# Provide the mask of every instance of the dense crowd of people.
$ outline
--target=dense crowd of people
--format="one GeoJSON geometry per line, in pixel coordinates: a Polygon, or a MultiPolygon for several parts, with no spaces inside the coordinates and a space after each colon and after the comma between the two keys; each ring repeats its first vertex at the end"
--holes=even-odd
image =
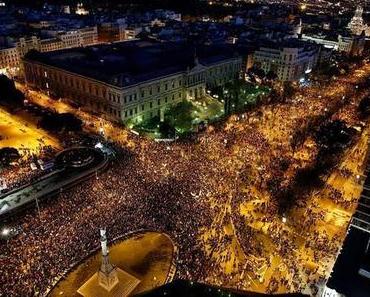
{"type": "Polygon", "coordinates": [[[40,165],[37,161],[39,160],[43,162],[46,162],[51,160],[55,154],[55,149],[50,146],[41,146],[37,152],[30,153],[27,151],[21,151],[22,156],[20,160],[15,163],[17,164],[10,165],[0,170],[0,196],[3,195],[12,190],[33,182],[43,175],[49,171],[47,170],[43,170],[40,165]]]}
{"type": "MultiPolygon", "coordinates": [[[[109,169],[87,182],[59,195],[58,199],[45,200],[39,214],[32,211],[16,216],[11,223],[20,225],[23,232],[6,242],[1,242],[0,272],[1,296],[31,296],[46,292],[54,280],[88,255],[100,245],[98,228],[106,226],[110,240],[133,230],[154,229],[168,233],[179,247],[179,257],[177,263],[177,277],[231,287],[271,292],[284,291],[299,291],[318,282],[327,272],[328,264],[339,247],[344,234],[328,234],[317,228],[317,222],[326,218],[315,207],[315,201],[296,201],[297,216],[289,215],[291,222],[286,223],[279,209],[273,188],[289,187],[298,169],[310,165],[307,160],[315,149],[303,141],[303,145],[293,150],[290,141],[298,120],[304,125],[317,115],[345,117],[352,124],[356,122],[356,114],[348,114],[338,102],[352,92],[351,81],[344,81],[335,96],[319,99],[316,94],[334,92],[334,87],[329,86],[324,90],[303,90],[301,99],[290,102],[261,107],[258,111],[232,117],[223,125],[209,128],[194,141],[187,141],[171,144],[154,142],[132,134],[127,140],[114,143],[117,154],[109,169]],[[266,281],[260,267],[276,267],[266,281]],[[304,269],[307,262],[313,262],[316,272],[304,269]],[[304,218],[306,226],[304,235],[299,229],[304,218]],[[310,253],[299,253],[298,247],[302,248],[302,244],[310,253]]],[[[351,98],[348,104],[356,104],[362,95],[351,98]]],[[[333,191],[335,203],[341,198],[333,191]]],[[[341,174],[352,174],[348,170],[342,170],[341,174]]]]}

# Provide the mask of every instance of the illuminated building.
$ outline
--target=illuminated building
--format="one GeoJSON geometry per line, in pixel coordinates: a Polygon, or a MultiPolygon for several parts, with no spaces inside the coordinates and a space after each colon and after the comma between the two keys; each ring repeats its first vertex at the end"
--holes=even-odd
{"type": "Polygon", "coordinates": [[[362,16],[363,12],[363,8],[360,6],[358,6],[355,12],[355,14],[348,25],[348,29],[350,29],[352,33],[356,35],[361,35],[364,31],[366,36],[370,36],[370,27],[366,24],[365,24],[363,19],[362,16]]]}
{"type": "Polygon", "coordinates": [[[196,99],[205,95],[206,87],[221,86],[237,77],[241,69],[241,58],[229,47],[216,48],[212,47],[205,48],[195,54],[194,47],[180,43],[168,43],[141,41],[126,42],[82,48],[78,48],[46,53],[34,53],[26,56],[24,60],[25,79],[28,85],[48,91],[52,96],[70,98],[84,109],[101,115],[117,122],[137,121],[158,116],[162,117],[166,108],[185,99],[196,99]]]}
{"type": "Polygon", "coordinates": [[[261,46],[254,54],[254,64],[260,68],[266,73],[271,71],[275,73],[280,81],[295,81],[301,79],[305,73],[309,72],[316,66],[318,58],[319,50],[317,46],[310,43],[302,42],[295,39],[276,43],[274,42],[261,46]]]}

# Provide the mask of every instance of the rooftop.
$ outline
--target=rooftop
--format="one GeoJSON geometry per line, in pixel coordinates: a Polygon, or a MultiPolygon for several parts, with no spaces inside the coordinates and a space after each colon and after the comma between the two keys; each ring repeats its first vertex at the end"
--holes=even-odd
{"type": "Polygon", "coordinates": [[[164,42],[136,40],[132,41],[108,44],[43,53],[32,51],[27,54],[25,59],[38,62],[49,65],[98,80],[119,87],[125,87],[167,75],[185,71],[194,67],[194,57],[196,51],[200,64],[207,65],[214,64],[227,59],[233,58],[235,55],[233,48],[229,46],[208,46],[195,49],[194,46],[184,43],[164,42]]]}

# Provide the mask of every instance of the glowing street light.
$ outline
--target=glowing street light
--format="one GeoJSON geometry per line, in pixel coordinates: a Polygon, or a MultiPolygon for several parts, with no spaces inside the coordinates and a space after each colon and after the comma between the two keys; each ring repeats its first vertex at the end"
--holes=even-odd
{"type": "Polygon", "coordinates": [[[5,227],[4,227],[1,233],[3,237],[7,237],[10,233],[11,230],[9,228],[5,227]]]}

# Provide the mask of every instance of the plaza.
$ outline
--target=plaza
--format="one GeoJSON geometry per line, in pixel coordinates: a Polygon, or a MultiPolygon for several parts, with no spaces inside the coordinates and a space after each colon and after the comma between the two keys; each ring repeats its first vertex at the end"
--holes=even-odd
{"type": "MultiPolygon", "coordinates": [[[[116,159],[107,171],[66,192],[62,192],[54,202],[42,205],[39,216],[18,216],[16,224],[22,226],[22,232],[4,249],[6,273],[1,275],[1,281],[7,284],[5,290],[12,296],[34,292],[45,292],[76,263],[82,263],[98,245],[96,227],[105,224],[113,239],[142,228],[167,232],[178,248],[175,278],[184,279],[235,289],[272,293],[302,292],[313,296],[329,275],[345,236],[348,224],[357,204],[362,186],[355,177],[363,174],[368,151],[368,129],[359,116],[358,107],[362,99],[369,95],[369,89],[355,85],[363,85],[370,73],[370,64],[365,64],[333,82],[302,89],[287,102],[259,106],[256,110],[232,116],[223,123],[211,125],[193,141],[180,141],[170,144],[159,143],[68,106],[69,111],[87,118],[91,124],[85,129],[99,133],[103,129],[105,137],[113,143],[117,151],[116,159]],[[341,120],[352,134],[350,140],[337,155],[335,166],[304,181],[317,180],[318,185],[296,183],[297,173],[310,169],[321,148],[315,131],[325,123],[330,123],[341,120]],[[289,188],[294,190],[294,203],[288,206],[284,205],[279,194],[289,188]],[[304,135],[299,145],[292,145],[292,135],[298,131],[304,135]],[[36,273],[33,267],[39,267],[36,273]]],[[[28,99],[49,106],[54,103],[46,96],[30,90],[28,99]]],[[[67,103],[57,102],[56,107],[67,108],[67,103]]]]}

